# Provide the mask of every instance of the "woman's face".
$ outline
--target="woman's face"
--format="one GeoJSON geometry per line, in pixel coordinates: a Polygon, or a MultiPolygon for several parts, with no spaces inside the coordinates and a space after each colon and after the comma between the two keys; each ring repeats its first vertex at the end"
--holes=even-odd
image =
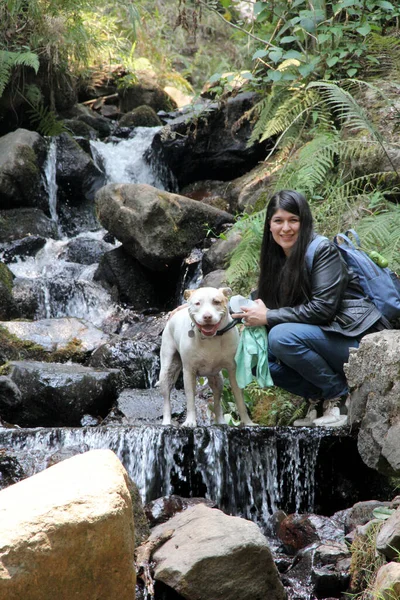
{"type": "Polygon", "coordinates": [[[281,246],[286,256],[289,256],[292,249],[298,238],[300,229],[300,220],[299,216],[281,209],[278,209],[273,215],[270,221],[270,230],[273,238],[276,243],[281,246]]]}

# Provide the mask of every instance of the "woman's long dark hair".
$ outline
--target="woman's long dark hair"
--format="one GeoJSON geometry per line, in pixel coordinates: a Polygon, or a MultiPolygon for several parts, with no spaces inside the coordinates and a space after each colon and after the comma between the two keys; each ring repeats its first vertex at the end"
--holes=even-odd
{"type": "Polygon", "coordinates": [[[313,218],[308,202],[301,193],[291,190],[282,190],[273,195],[268,204],[262,243],[260,261],[260,271],[258,287],[258,297],[262,299],[268,308],[278,308],[286,306],[295,306],[304,301],[309,293],[310,286],[304,263],[305,252],[313,236],[313,218]],[[270,222],[275,212],[280,209],[298,216],[300,220],[299,236],[288,258],[284,253],[282,247],[274,241],[270,229],[270,222]]]}

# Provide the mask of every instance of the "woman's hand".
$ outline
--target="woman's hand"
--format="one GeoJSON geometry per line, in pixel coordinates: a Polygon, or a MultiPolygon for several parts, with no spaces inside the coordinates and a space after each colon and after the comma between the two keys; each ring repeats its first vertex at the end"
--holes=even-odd
{"type": "Polygon", "coordinates": [[[243,307],[243,313],[238,313],[232,314],[232,317],[239,319],[241,318],[244,325],[252,327],[257,326],[265,326],[267,323],[267,315],[268,309],[264,303],[260,298],[255,300],[256,305],[250,308],[246,307],[243,307]]]}

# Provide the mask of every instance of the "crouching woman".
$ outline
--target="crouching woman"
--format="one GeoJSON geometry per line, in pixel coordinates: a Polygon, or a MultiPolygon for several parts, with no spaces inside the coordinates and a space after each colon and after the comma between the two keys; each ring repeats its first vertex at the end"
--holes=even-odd
{"type": "MultiPolygon", "coordinates": [[[[261,251],[258,290],[256,294],[256,306],[243,309],[244,315],[243,321],[246,327],[266,325],[268,331],[269,365],[274,384],[309,401],[308,413],[305,418],[295,421],[293,425],[314,426],[341,426],[346,424],[348,389],[343,367],[348,360],[350,348],[357,348],[362,337],[368,333],[391,327],[389,323],[364,293],[357,277],[347,266],[335,245],[328,240],[323,240],[316,249],[311,268],[306,265],[306,250],[315,236],[311,211],[308,203],[302,194],[291,190],[284,190],[275,194],[268,203],[261,251]],[[323,415],[318,417],[317,404],[322,404],[323,415]]],[[[237,313],[234,317],[243,317],[237,313]]]]}

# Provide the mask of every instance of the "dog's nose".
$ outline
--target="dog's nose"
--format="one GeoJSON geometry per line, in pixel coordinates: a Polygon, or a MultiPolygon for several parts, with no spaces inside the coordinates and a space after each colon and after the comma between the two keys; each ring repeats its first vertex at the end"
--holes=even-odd
{"type": "Polygon", "coordinates": [[[204,313],[203,315],[203,319],[207,321],[211,320],[212,318],[212,317],[211,313],[204,313]]]}

